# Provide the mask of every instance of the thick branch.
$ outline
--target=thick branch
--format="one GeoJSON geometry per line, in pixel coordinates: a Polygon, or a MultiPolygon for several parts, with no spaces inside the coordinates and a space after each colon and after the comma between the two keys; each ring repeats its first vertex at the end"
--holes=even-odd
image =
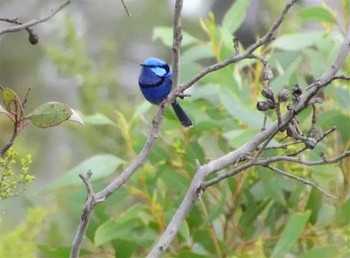
{"type": "MultiPolygon", "coordinates": [[[[151,132],[142,150],[131,164],[116,178],[106,187],[94,195],[94,201],[99,202],[103,201],[124,184],[136,171],[145,161],[148,156],[153,145],[158,136],[163,118],[165,109],[167,108],[176,96],[174,94],[172,98],[168,98],[160,107],[155,118],[154,118],[151,132]]],[[[174,30],[173,53],[173,86],[177,87],[179,80],[179,60],[180,56],[181,32],[180,13],[182,9],[182,1],[177,1],[176,4],[174,18],[174,30]]],[[[83,238],[94,206],[88,198],[83,210],[86,216],[82,216],[72,247],[78,251],[74,251],[74,255],[79,254],[83,238]]],[[[77,258],[78,256],[71,255],[71,258],[77,258]]]]}

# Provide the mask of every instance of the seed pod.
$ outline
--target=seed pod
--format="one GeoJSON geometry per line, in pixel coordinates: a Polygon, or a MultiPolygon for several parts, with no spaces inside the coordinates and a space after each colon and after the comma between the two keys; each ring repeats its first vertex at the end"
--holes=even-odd
{"type": "Polygon", "coordinates": [[[270,109],[274,109],[275,106],[274,105],[272,102],[273,101],[268,100],[266,101],[258,101],[256,106],[259,111],[266,111],[270,109]]]}
{"type": "Polygon", "coordinates": [[[256,106],[259,111],[267,111],[269,108],[269,106],[267,102],[265,101],[258,101],[256,106]]]}
{"type": "Polygon", "coordinates": [[[266,102],[268,103],[269,110],[270,109],[275,109],[275,105],[273,101],[268,99],[266,102]]]}
{"type": "Polygon", "coordinates": [[[273,74],[271,68],[266,64],[264,64],[261,74],[261,77],[263,81],[269,81],[273,79],[273,74]]]}
{"type": "Polygon", "coordinates": [[[271,88],[270,87],[266,87],[262,89],[261,93],[266,99],[270,100],[274,100],[274,94],[271,88]]]}
{"type": "Polygon", "coordinates": [[[294,97],[298,97],[302,94],[302,90],[300,86],[297,84],[295,84],[292,88],[292,93],[294,97]]]}
{"type": "Polygon", "coordinates": [[[31,44],[33,45],[37,44],[39,39],[37,35],[32,32],[29,34],[29,35],[28,39],[31,44]]]}
{"type": "Polygon", "coordinates": [[[284,102],[288,100],[289,96],[289,91],[286,89],[282,89],[278,96],[279,103],[280,102],[284,102]]]}

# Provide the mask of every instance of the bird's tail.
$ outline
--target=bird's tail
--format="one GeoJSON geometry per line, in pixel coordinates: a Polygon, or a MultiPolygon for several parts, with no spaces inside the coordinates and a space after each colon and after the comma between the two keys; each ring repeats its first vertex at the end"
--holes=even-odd
{"type": "Polygon", "coordinates": [[[191,127],[193,124],[190,118],[189,117],[176,100],[172,103],[172,106],[178,119],[184,127],[191,127]]]}

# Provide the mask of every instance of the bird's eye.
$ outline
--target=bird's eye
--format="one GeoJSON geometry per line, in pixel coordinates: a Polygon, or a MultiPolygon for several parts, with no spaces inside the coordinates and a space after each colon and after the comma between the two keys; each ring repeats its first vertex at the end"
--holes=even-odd
{"type": "Polygon", "coordinates": [[[165,69],[166,73],[169,73],[170,69],[169,65],[167,64],[166,64],[161,67],[164,69],[165,69]]]}

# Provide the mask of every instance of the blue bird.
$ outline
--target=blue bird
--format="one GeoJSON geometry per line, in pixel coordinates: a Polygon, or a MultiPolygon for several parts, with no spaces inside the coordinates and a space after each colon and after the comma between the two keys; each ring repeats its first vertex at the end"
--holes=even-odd
{"type": "MultiPolygon", "coordinates": [[[[168,64],[164,61],[160,59],[152,57],[150,57],[144,60],[139,78],[139,85],[142,92],[146,100],[153,104],[158,105],[168,96],[172,88],[172,71],[168,64]]],[[[189,127],[193,125],[191,120],[176,100],[171,104],[177,117],[181,123],[185,127],[189,127]]]]}

